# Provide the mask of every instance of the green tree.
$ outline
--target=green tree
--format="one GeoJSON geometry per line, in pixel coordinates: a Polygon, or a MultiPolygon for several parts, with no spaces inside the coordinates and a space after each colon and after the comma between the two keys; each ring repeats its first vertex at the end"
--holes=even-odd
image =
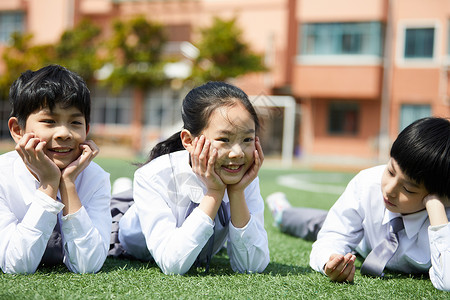
{"type": "Polygon", "coordinates": [[[79,74],[88,84],[94,80],[94,72],[102,66],[102,62],[99,58],[97,53],[100,45],[99,37],[101,33],[101,29],[95,25],[90,20],[85,19],[72,29],[65,31],[62,35],[59,42],[55,47],[56,57],[56,62],[79,74]]]}
{"type": "Polygon", "coordinates": [[[196,45],[199,50],[199,55],[195,61],[190,79],[192,79],[197,82],[203,82],[211,80],[224,81],[230,78],[234,78],[241,75],[252,72],[260,72],[266,70],[261,56],[251,52],[248,45],[242,40],[242,32],[236,24],[236,18],[226,21],[216,17],[211,27],[201,30],[201,41],[196,45]]]}
{"type": "Polygon", "coordinates": [[[164,70],[163,72],[164,62],[162,58],[162,53],[166,40],[163,28],[160,24],[153,23],[148,21],[143,17],[140,16],[128,21],[116,21],[113,25],[113,35],[108,45],[109,59],[109,63],[112,68],[112,72],[105,82],[114,92],[118,92],[128,86],[144,91],[156,86],[162,85],[165,81],[164,70]]]}
{"type": "Polygon", "coordinates": [[[7,99],[9,92],[10,85],[20,76],[20,74],[27,70],[36,70],[52,62],[54,58],[54,47],[51,45],[32,45],[32,34],[14,33],[11,36],[11,42],[10,46],[6,47],[2,57],[5,65],[5,71],[0,78],[0,98],[7,99]]]}
{"type": "MultiPolygon", "coordinates": [[[[113,34],[108,44],[109,60],[107,66],[111,68],[111,73],[104,81],[109,88],[114,92],[119,92],[126,87],[133,88],[133,112],[131,130],[140,133],[142,130],[142,118],[145,92],[155,87],[165,84],[167,80],[164,74],[164,69],[163,48],[166,42],[166,39],[162,25],[147,21],[144,17],[139,16],[127,21],[116,21],[113,25],[113,34]]],[[[137,150],[141,149],[141,134],[133,134],[132,147],[137,150]]]]}

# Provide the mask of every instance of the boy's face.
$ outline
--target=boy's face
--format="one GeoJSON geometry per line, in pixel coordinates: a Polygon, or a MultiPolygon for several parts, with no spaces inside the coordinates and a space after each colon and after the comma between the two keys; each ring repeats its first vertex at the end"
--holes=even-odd
{"type": "Polygon", "coordinates": [[[237,101],[237,103],[231,107],[225,106],[220,107],[214,110],[211,115],[207,126],[202,133],[206,139],[210,140],[213,148],[217,149],[218,155],[215,165],[215,170],[217,174],[225,184],[235,184],[239,182],[252,164],[254,160],[255,142],[255,122],[245,107],[237,101]]]}
{"type": "Polygon", "coordinates": [[[88,129],[84,115],[76,107],[71,107],[63,109],[57,104],[51,112],[49,108],[44,108],[36,111],[29,115],[26,121],[25,127],[22,131],[22,136],[26,133],[33,133],[43,141],[47,141],[43,152],[62,170],[79,157],[81,153],[80,144],[86,140],[88,129]]]}
{"type": "Polygon", "coordinates": [[[423,203],[424,196],[428,195],[428,192],[422,183],[417,183],[404,174],[395,160],[396,159],[391,158],[388,163],[382,177],[381,186],[385,206],[389,211],[397,213],[406,214],[415,213],[426,208],[423,203]]]}

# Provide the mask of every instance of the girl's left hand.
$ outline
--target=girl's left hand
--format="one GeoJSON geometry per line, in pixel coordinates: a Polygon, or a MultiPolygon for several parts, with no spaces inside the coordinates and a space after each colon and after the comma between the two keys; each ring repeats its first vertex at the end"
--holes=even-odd
{"type": "Polygon", "coordinates": [[[228,193],[235,192],[241,190],[243,191],[257,176],[260,169],[264,160],[264,156],[262,148],[260,142],[259,137],[256,137],[255,140],[254,161],[253,163],[247,171],[239,182],[235,184],[227,186],[228,193]]]}
{"type": "Polygon", "coordinates": [[[74,182],[78,176],[90,163],[99,153],[99,148],[92,140],[88,140],[83,143],[79,145],[79,146],[82,151],[80,156],[76,160],[71,163],[65,168],[62,170],[61,175],[62,180],[67,180],[71,182],[74,182]]]}

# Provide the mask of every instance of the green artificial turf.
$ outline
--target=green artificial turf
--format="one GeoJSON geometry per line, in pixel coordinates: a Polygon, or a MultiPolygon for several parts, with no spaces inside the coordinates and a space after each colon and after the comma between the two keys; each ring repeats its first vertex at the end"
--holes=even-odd
{"type": "MultiPolygon", "coordinates": [[[[226,251],[221,252],[213,258],[209,274],[204,274],[202,269],[191,270],[185,276],[169,276],[162,274],[155,264],[129,260],[107,259],[101,271],[96,274],[72,274],[63,266],[47,269],[40,269],[33,275],[12,275],[0,273],[0,299],[292,299],[415,299],[449,299],[449,293],[436,290],[426,276],[412,276],[388,273],[385,279],[376,279],[361,276],[359,272],[361,260],[357,260],[357,269],[354,284],[341,284],[332,282],[326,277],[309,268],[309,254],[312,243],[280,233],[273,225],[273,220],[268,209],[265,211],[265,226],[268,234],[271,262],[263,274],[236,274],[231,270],[226,251]]],[[[264,168],[260,171],[261,191],[264,198],[270,193],[281,190],[286,193],[292,204],[328,209],[337,198],[337,194],[321,192],[303,191],[279,185],[277,178],[283,175],[301,176],[298,178],[310,178],[313,183],[325,182],[343,189],[354,173],[336,173],[264,168]]],[[[121,176],[132,176],[135,169],[131,161],[117,159],[97,158],[96,162],[110,172],[112,181],[121,176]]]]}

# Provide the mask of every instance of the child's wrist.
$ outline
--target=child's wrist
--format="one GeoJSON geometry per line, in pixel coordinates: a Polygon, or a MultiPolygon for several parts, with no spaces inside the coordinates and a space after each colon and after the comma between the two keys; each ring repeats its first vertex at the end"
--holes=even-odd
{"type": "Polygon", "coordinates": [[[75,182],[73,180],[67,179],[64,180],[62,179],[59,185],[60,189],[68,190],[73,189],[71,190],[76,190],[75,182]]]}
{"type": "Polygon", "coordinates": [[[225,193],[225,189],[208,189],[208,190],[205,195],[213,198],[217,201],[222,201],[223,198],[225,193]]]}
{"type": "Polygon", "coordinates": [[[231,202],[232,199],[245,199],[244,189],[236,189],[228,188],[227,190],[228,196],[231,202]]]}
{"type": "Polygon", "coordinates": [[[58,185],[41,183],[40,187],[37,189],[39,190],[47,195],[53,199],[55,199],[56,201],[58,190],[58,185]]]}

